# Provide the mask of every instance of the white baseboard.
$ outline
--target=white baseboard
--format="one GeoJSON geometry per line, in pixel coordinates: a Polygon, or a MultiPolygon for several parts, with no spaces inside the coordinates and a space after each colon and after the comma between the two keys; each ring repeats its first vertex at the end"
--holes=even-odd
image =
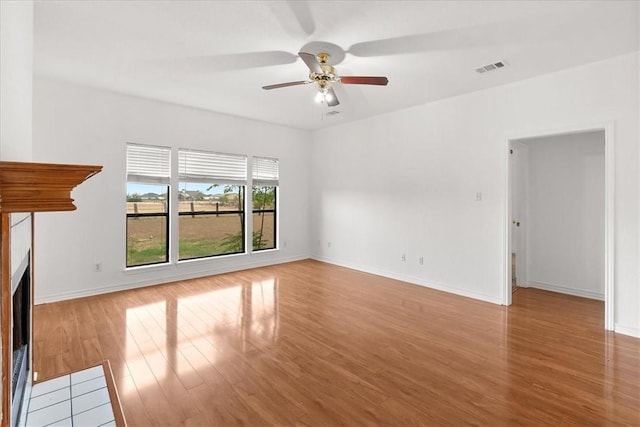
{"type": "Polygon", "coordinates": [[[640,328],[629,327],[625,325],[621,325],[617,323],[615,324],[614,325],[614,332],[621,334],[630,336],[638,338],[640,338],[640,328]]]}
{"type": "Polygon", "coordinates": [[[541,282],[533,281],[529,281],[527,287],[530,287],[549,291],[571,295],[586,298],[604,301],[604,294],[596,292],[578,289],[569,288],[558,285],[541,282]]]}
{"type": "Polygon", "coordinates": [[[487,302],[500,305],[504,302],[501,299],[478,293],[471,292],[453,287],[446,284],[438,283],[428,282],[421,278],[409,275],[405,275],[376,268],[369,266],[343,262],[330,258],[314,255],[312,259],[347,268],[405,282],[410,284],[417,285],[457,295],[487,302]]]}
{"type": "Polygon", "coordinates": [[[197,271],[191,271],[187,273],[177,273],[165,275],[160,279],[155,278],[116,284],[103,287],[87,289],[79,291],[63,292],[35,298],[34,304],[40,304],[49,303],[104,294],[120,291],[127,290],[168,283],[176,281],[193,279],[203,277],[268,266],[309,259],[309,256],[299,256],[280,258],[276,260],[254,261],[235,265],[230,267],[218,268],[213,269],[209,268],[197,271]]]}

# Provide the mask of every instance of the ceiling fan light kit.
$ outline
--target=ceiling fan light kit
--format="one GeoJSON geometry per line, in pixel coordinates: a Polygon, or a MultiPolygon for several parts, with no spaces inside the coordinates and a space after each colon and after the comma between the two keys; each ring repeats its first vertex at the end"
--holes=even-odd
{"type": "Polygon", "coordinates": [[[388,84],[388,77],[366,76],[340,76],[336,74],[334,67],[328,64],[330,58],[330,54],[322,52],[315,55],[305,52],[298,52],[300,57],[310,70],[309,76],[309,80],[284,83],[263,86],[263,90],[268,90],[285,87],[315,83],[318,87],[318,92],[315,98],[316,102],[325,103],[329,106],[336,106],[340,104],[332,86],[333,83],[374,85],[385,86],[388,84]]]}
{"type": "Polygon", "coordinates": [[[335,98],[332,94],[327,88],[321,88],[316,95],[314,99],[316,103],[327,103],[330,107],[333,102],[335,98]]]}

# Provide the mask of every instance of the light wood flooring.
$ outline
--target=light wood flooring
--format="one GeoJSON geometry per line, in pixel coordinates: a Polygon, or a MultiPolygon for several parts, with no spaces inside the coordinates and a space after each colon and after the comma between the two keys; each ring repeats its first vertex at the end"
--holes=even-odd
{"type": "Polygon", "coordinates": [[[640,425],[640,340],[603,331],[603,303],[524,287],[513,295],[514,305],[506,308],[315,261],[309,260],[63,302],[36,306],[34,364],[41,380],[110,360],[125,416],[129,426],[168,425],[492,425],[640,425]]]}

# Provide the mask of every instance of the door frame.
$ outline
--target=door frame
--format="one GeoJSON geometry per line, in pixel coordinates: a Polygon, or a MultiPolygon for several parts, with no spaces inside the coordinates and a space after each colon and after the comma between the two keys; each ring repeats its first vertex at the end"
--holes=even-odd
{"type": "MultiPolygon", "coordinates": [[[[527,201],[527,194],[515,194],[513,187],[509,195],[509,201],[512,211],[515,206],[519,205],[520,213],[511,211],[511,220],[516,220],[521,222],[521,226],[518,226],[520,233],[519,238],[514,238],[514,229],[512,224],[510,229],[511,235],[511,252],[516,254],[516,270],[517,279],[526,286],[528,282],[527,270],[526,259],[527,261],[526,248],[526,243],[529,237],[527,228],[528,224],[528,220],[526,216],[526,208],[522,211],[523,206],[527,201]]],[[[528,146],[519,140],[512,140],[509,145],[510,161],[510,184],[514,183],[517,187],[520,183],[523,160],[526,162],[528,155],[528,146]],[[516,169],[514,174],[513,165],[516,169]],[[513,155],[510,151],[513,150],[513,155]],[[513,156],[515,153],[515,160],[513,156]]]]}
{"type": "Polygon", "coordinates": [[[615,164],[614,121],[608,122],[573,126],[550,130],[534,130],[506,137],[504,143],[504,184],[503,229],[504,234],[503,245],[503,305],[508,306],[512,304],[511,249],[511,194],[512,190],[511,175],[511,167],[509,159],[509,152],[512,142],[524,139],[566,135],[594,131],[604,131],[605,147],[605,195],[604,254],[604,326],[606,330],[614,330],[614,259],[615,189],[615,164]]]}

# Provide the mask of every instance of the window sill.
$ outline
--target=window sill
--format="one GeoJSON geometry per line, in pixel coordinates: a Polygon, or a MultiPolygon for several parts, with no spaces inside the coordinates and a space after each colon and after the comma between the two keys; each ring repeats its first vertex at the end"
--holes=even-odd
{"type": "Polygon", "coordinates": [[[271,253],[278,252],[281,250],[278,248],[274,248],[272,249],[267,249],[256,251],[251,252],[251,255],[257,255],[265,253],[271,253]]]}
{"type": "Polygon", "coordinates": [[[165,270],[169,267],[178,267],[181,265],[186,265],[194,263],[213,262],[217,260],[226,260],[243,257],[244,256],[261,256],[261,254],[270,254],[280,252],[280,248],[274,248],[251,252],[223,255],[182,260],[178,260],[177,262],[170,262],[158,264],[144,265],[131,267],[127,267],[123,270],[125,274],[142,274],[155,271],[165,270]]]}
{"type": "Polygon", "coordinates": [[[168,267],[174,266],[176,265],[170,262],[165,263],[161,263],[157,264],[145,265],[130,267],[125,267],[124,272],[126,274],[139,274],[157,270],[164,270],[168,267]]]}
{"type": "Polygon", "coordinates": [[[199,262],[221,260],[245,256],[248,254],[245,252],[241,253],[236,253],[232,254],[220,255],[205,257],[195,258],[182,260],[178,260],[177,263],[179,265],[199,262]]]}

